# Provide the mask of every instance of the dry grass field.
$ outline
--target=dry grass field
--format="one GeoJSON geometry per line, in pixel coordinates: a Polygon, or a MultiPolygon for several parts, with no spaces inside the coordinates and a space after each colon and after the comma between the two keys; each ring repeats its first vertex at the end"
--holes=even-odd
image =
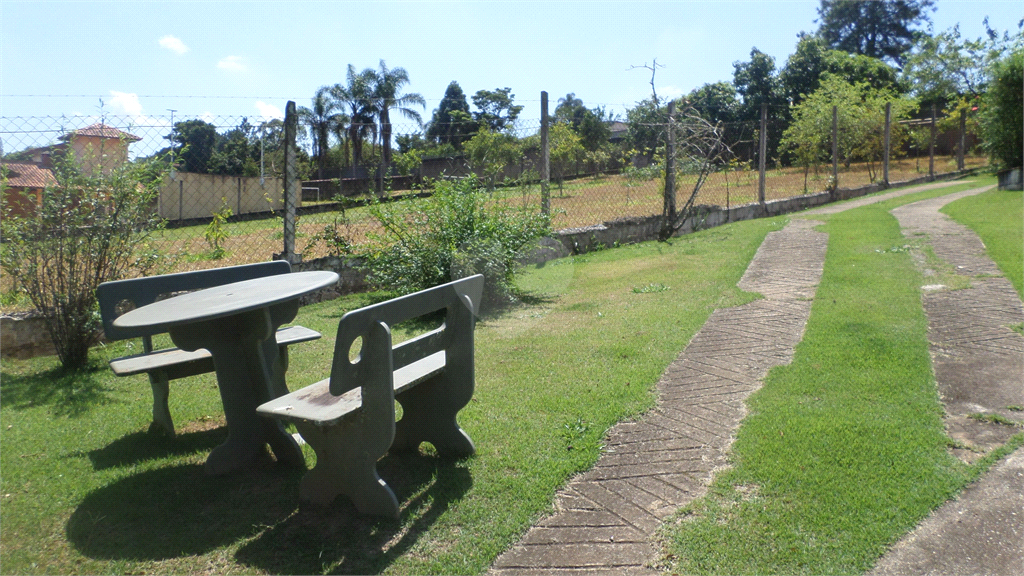
{"type": "MultiPolygon", "coordinates": [[[[205,238],[206,225],[162,230],[153,235],[153,247],[166,257],[158,272],[162,273],[228,266],[269,260],[283,249],[283,220],[278,218],[227,223],[224,227],[223,258],[211,258],[213,250],[205,238]]],[[[663,181],[659,178],[631,183],[624,175],[603,175],[565,182],[563,186],[551,184],[551,203],[554,229],[576,228],[627,217],[661,214],[663,181]]],[[[345,213],[331,212],[299,216],[295,248],[307,261],[329,255],[331,250],[323,242],[311,243],[328,226],[333,227],[337,221],[337,230],[354,245],[362,242],[378,228],[366,208],[349,208],[345,213]]],[[[713,173],[699,194],[695,203],[728,207],[757,202],[758,173],[752,170],[713,173]]],[[[766,200],[782,199],[825,190],[832,166],[823,165],[807,173],[799,167],[768,170],[766,174],[766,200]]],[[[880,165],[854,164],[849,168],[839,167],[839,186],[843,188],[859,187],[881,179],[880,165]]],[[[906,158],[893,162],[890,168],[890,183],[918,178],[928,173],[927,157],[920,159],[906,158]]],[[[498,189],[494,194],[497,200],[519,205],[540,206],[540,187],[532,186],[498,189]]],[[[693,180],[690,176],[678,180],[679,204],[686,200],[692,190],[693,180]]],[[[955,171],[955,159],[948,157],[936,158],[936,173],[955,171]]],[[[3,305],[5,311],[25,308],[24,299],[5,297],[3,305]]],[[[970,157],[965,160],[968,169],[987,165],[985,158],[970,157]]],[[[9,294],[12,286],[8,277],[0,278],[0,293],[9,294]]]]}

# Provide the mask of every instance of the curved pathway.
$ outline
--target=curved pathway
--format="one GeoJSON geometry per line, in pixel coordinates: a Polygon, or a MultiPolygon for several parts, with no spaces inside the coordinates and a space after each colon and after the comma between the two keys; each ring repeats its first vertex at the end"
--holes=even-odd
{"type": "MultiPolygon", "coordinates": [[[[938,211],[948,203],[992,188],[988,186],[902,206],[892,211],[907,238],[923,237],[943,265],[970,279],[971,287],[954,291],[937,284],[927,285],[922,299],[929,324],[928,335],[939,394],[945,406],[947,433],[964,447],[953,451],[967,462],[1002,444],[1021,428],[970,417],[974,414],[995,415],[1003,419],[1022,421],[1022,413],[1007,407],[1024,405],[1024,338],[1009,327],[1024,321],[1024,311],[1018,293],[986,254],[984,245],[976,234],[938,211]]],[[[1019,449],[953,500],[938,509],[880,560],[872,574],[963,574],[1018,575],[1024,571],[1024,453],[1019,449]]],[[[924,258],[919,259],[926,277],[935,275],[924,258]]]]}
{"type": "Polygon", "coordinates": [[[556,497],[556,512],[531,528],[521,542],[496,560],[492,574],[564,574],[587,573],[632,574],[649,572],[645,566],[657,558],[658,552],[651,539],[663,519],[694,499],[703,496],[715,470],[726,464],[726,455],[738,425],[746,413],[744,400],[761,386],[761,380],[772,367],[790,362],[795,344],[801,339],[824,260],[828,235],[813,230],[814,221],[794,220],[782,230],[769,233],[738,285],[744,290],[763,293],[766,298],[740,306],[715,311],[683,352],[667,369],[658,384],[659,405],[637,422],[622,422],[608,431],[605,452],[593,469],[573,479],[556,497]]]}
{"type": "MultiPolygon", "coordinates": [[[[715,311],[677,359],[668,367],[657,386],[659,399],[656,407],[638,421],[621,423],[609,430],[604,453],[592,469],[571,480],[556,496],[554,513],[535,524],[518,544],[495,560],[490,574],[657,574],[649,567],[659,554],[652,537],[665,518],[704,493],[716,470],[726,465],[727,451],[746,412],[745,399],[758,388],[770,368],[790,362],[795,345],[800,342],[823,267],[828,235],[812,229],[819,221],[794,219],[781,231],[769,233],[738,285],[741,289],[762,293],[766,298],[741,306],[715,311]]],[[[812,210],[804,214],[829,214],[924,190],[958,184],[950,182],[913,187],[812,210]]]]}

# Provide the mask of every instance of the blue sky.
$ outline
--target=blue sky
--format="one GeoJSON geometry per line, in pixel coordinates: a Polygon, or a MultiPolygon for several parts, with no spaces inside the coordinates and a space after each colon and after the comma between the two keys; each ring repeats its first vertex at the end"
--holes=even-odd
{"type": "MultiPolygon", "coordinates": [[[[383,58],[389,67],[405,67],[412,81],[406,89],[427,99],[426,120],[451,80],[458,81],[468,96],[477,90],[510,86],[527,119],[539,118],[539,91],[547,90],[553,103],[570,91],[590,106],[602,105],[619,114],[650,93],[650,72],[630,69],[656,59],[665,66],[655,76],[659,95],[678,95],[708,82],[732,79],[733,62],[747,60],[753,46],[775,57],[780,68],[794,48],[798,32],[816,30],[818,0],[626,2],[425,2],[421,1],[349,2],[60,2],[3,0],[0,4],[0,117],[98,115],[101,97],[105,114],[134,116],[140,122],[164,124],[171,108],[177,116],[248,116],[251,120],[280,114],[289,98],[307,106],[317,87],[343,81],[347,64],[375,68],[383,58]]],[[[932,18],[936,31],[959,24],[966,37],[983,35],[982,19],[987,15],[994,29],[1015,30],[1024,13],[1020,0],[939,0],[932,18]]]]}

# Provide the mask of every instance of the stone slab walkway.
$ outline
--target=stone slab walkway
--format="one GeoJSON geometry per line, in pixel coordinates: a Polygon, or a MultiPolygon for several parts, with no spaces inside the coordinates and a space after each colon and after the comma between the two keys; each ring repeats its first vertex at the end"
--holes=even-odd
{"type": "MultiPolygon", "coordinates": [[[[967,462],[1003,443],[1021,428],[969,417],[973,414],[990,414],[1021,422],[1022,414],[1007,407],[1024,405],[1024,338],[1009,327],[1024,321],[1024,308],[1017,292],[985,253],[985,246],[976,234],[938,211],[950,202],[989,190],[988,186],[902,206],[892,211],[899,221],[907,238],[924,238],[942,264],[951,268],[956,274],[968,277],[971,287],[952,291],[932,282],[921,299],[929,322],[928,335],[939,394],[945,406],[947,433],[966,448],[953,451],[967,462]]],[[[1015,575],[1024,573],[1024,452],[1018,450],[956,499],[943,506],[903,539],[879,562],[872,574],[962,574],[1015,575]]],[[[921,257],[919,262],[927,278],[935,275],[934,264],[921,257]]]]}
{"type": "Polygon", "coordinates": [[[647,564],[657,559],[658,552],[651,539],[663,519],[705,492],[715,470],[726,464],[726,454],[745,412],[745,399],[761,386],[761,380],[771,367],[790,362],[795,344],[801,339],[824,261],[828,235],[813,230],[814,221],[794,220],[782,230],[769,233],[738,286],[744,290],[763,293],[766,298],[741,306],[715,311],[658,382],[659,405],[637,422],[622,422],[608,432],[605,452],[593,469],[572,480],[556,497],[556,512],[531,528],[521,542],[496,560],[490,573],[498,575],[529,574],[648,574],[647,564]]]}
{"type": "MultiPolygon", "coordinates": [[[[704,494],[716,470],[726,465],[726,454],[745,412],[745,399],[758,388],[770,368],[791,361],[794,347],[801,339],[822,270],[828,235],[812,230],[820,221],[795,219],[781,231],[769,233],[739,284],[739,288],[764,294],[766,298],[741,306],[715,311],[679,357],[668,368],[657,385],[659,404],[639,421],[621,423],[609,430],[605,452],[593,469],[573,479],[556,497],[555,513],[536,523],[519,543],[496,560],[489,573],[499,576],[526,574],[656,574],[648,566],[659,557],[652,536],[667,516],[704,494]]],[[[914,187],[812,210],[803,214],[831,214],[895,197],[960,183],[948,182],[914,187]]],[[[979,332],[976,342],[992,341],[997,349],[1001,341],[979,332]]]]}

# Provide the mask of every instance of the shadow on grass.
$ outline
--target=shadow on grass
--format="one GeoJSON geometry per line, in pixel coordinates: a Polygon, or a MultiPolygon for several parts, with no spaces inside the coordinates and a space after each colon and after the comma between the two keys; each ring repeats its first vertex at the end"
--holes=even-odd
{"type": "Polygon", "coordinates": [[[103,447],[89,452],[88,456],[95,470],[134,465],[148,461],[203,452],[208,452],[226,440],[228,432],[226,426],[213,429],[176,435],[173,439],[164,435],[141,431],[131,433],[103,447]]]}
{"type": "Polygon", "coordinates": [[[87,495],[68,520],[66,530],[68,541],[85,556],[98,559],[154,561],[206,553],[251,535],[261,526],[271,526],[288,517],[294,511],[298,481],[303,471],[265,464],[248,471],[226,476],[208,476],[200,463],[161,468],[126,477],[94,491],[87,495]]]}
{"type": "Polygon", "coordinates": [[[201,464],[174,466],[148,471],[118,480],[87,495],[65,524],[68,541],[83,555],[96,559],[140,561],[157,561],[204,554],[254,536],[236,552],[236,562],[272,573],[306,574],[327,571],[345,573],[375,573],[383,570],[409,549],[440,515],[467,492],[473,482],[464,463],[415,454],[388,455],[377,464],[380,473],[394,490],[402,506],[401,521],[359,515],[344,496],[329,507],[298,507],[298,485],[304,472],[267,461],[250,470],[226,476],[206,476],[201,464]]]}
{"type": "Polygon", "coordinates": [[[329,507],[303,506],[293,515],[244,545],[236,554],[236,561],[269,573],[284,574],[336,573],[341,574],[368,574],[379,573],[408,551],[451,505],[461,499],[473,484],[470,472],[463,462],[411,454],[387,455],[378,465],[380,474],[394,490],[402,508],[400,521],[360,515],[346,498],[340,497],[329,507]]]}
{"type": "Polygon", "coordinates": [[[76,371],[66,371],[59,367],[22,374],[5,373],[0,384],[0,394],[6,407],[17,409],[25,409],[42,406],[52,406],[55,415],[73,417],[82,415],[95,406],[109,403],[116,400],[108,394],[111,389],[103,385],[106,365],[93,361],[86,368],[76,371]]]}

